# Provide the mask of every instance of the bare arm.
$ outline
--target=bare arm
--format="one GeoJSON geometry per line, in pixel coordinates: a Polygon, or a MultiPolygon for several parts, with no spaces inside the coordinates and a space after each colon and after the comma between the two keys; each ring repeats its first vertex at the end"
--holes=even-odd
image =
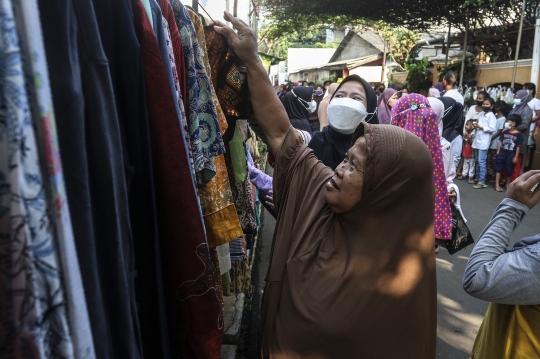
{"type": "Polygon", "coordinates": [[[267,139],[270,150],[273,154],[277,154],[285,136],[291,125],[286,112],[275,92],[270,82],[268,75],[261,62],[258,53],[257,42],[253,30],[246,25],[243,21],[234,17],[225,11],[224,19],[232,23],[237,32],[220,22],[215,22],[214,30],[219,34],[227,38],[228,43],[238,57],[246,66],[247,70],[251,100],[255,116],[267,139]]]}

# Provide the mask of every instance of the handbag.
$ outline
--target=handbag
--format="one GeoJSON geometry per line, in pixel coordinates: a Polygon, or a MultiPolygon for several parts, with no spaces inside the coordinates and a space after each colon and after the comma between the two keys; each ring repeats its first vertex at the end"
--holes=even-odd
{"type": "Polygon", "coordinates": [[[464,249],[469,245],[475,243],[471,233],[464,220],[460,212],[450,200],[452,216],[452,239],[445,243],[447,249],[450,255],[452,255],[457,252],[464,249]]]}

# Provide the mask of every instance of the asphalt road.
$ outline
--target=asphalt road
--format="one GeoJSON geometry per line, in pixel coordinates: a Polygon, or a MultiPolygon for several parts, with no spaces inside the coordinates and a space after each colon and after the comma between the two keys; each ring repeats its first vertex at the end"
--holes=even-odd
{"type": "MultiPolygon", "coordinates": [[[[470,297],[462,288],[462,278],[468,258],[473,246],[451,256],[442,248],[437,256],[438,316],[437,358],[450,359],[465,359],[469,358],[476,335],[489,303],[470,297]]],[[[275,220],[263,209],[263,226],[260,233],[257,251],[258,256],[254,268],[253,278],[258,280],[254,283],[256,292],[253,298],[252,308],[254,312],[250,313],[244,338],[243,352],[240,358],[256,358],[257,335],[261,295],[261,291],[264,286],[264,279],[268,266],[275,220]]],[[[487,189],[475,189],[464,181],[457,181],[461,194],[461,205],[469,227],[476,241],[481,232],[489,221],[498,204],[504,199],[505,193],[495,192],[492,185],[487,189]]],[[[535,234],[540,233],[540,204],[528,213],[528,215],[512,236],[514,242],[521,238],[535,234]]]]}

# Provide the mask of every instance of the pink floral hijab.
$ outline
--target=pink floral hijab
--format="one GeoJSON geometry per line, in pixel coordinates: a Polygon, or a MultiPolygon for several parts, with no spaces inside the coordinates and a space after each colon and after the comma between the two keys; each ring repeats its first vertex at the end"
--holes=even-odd
{"type": "Polygon", "coordinates": [[[396,102],[392,108],[392,124],[402,128],[414,134],[422,139],[428,148],[432,156],[434,171],[435,201],[435,238],[446,240],[451,240],[452,222],[451,209],[447,191],[443,160],[437,121],[437,116],[434,110],[430,107],[430,103],[424,96],[414,93],[403,97],[396,102]]]}

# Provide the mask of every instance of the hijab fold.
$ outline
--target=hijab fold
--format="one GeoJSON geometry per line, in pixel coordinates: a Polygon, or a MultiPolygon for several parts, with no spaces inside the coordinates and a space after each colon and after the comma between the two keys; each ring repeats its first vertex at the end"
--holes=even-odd
{"type": "Polygon", "coordinates": [[[521,104],[517,106],[516,106],[510,111],[509,115],[514,114],[518,115],[522,117],[524,112],[528,107],[528,101],[529,103],[532,99],[532,95],[526,90],[520,90],[516,92],[516,94],[521,100],[521,104]]]}
{"type": "Polygon", "coordinates": [[[438,99],[444,104],[443,128],[442,135],[448,142],[452,142],[454,139],[462,134],[464,123],[463,109],[463,105],[454,99],[450,97],[442,97],[438,99]]]}
{"type": "Polygon", "coordinates": [[[354,135],[366,137],[366,159],[361,201],[346,213],[335,214],[325,201],[325,185],[334,174],[317,159],[293,133],[289,131],[276,158],[274,177],[274,197],[278,215],[271,258],[263,300],[259,341],[259,357],[276,359],[323,358],[390,358],[431,359],[435,357],[436,328],[436,281],[433,245],[433,186],[431,157],[424,143],[414,135],[394,126],[361,123],[354,135]]]}
{"type": "Polygon", "coordinates": [[[397,91],[392,88],[386,88],[378,98],[378,107],[377,105],[378,111],[377,110],[378,119],[380,124],[391,124],[391,108],[388,103],[390,99],[397,91]]]}

